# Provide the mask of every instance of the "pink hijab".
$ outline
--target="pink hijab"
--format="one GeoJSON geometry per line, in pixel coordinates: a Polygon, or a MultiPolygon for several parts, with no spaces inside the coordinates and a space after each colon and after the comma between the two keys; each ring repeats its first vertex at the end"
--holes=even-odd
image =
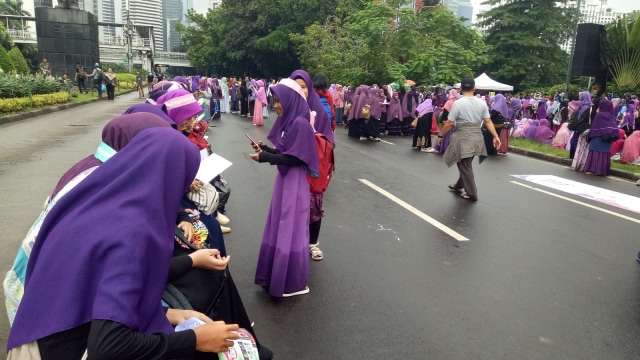
{"type": "Polygon", "coordinates": [[[626,163],[632,163],[636,161],[640,156],[640,131],[635,131],[625,140],[620,159],[621,162],[626,163]]]}
{"type": "Polygon", "coordinates": [[[257,83],[257,90],[255,94],[257,100],[261,102],[263,104],[267,104],[267,100],[265,88],[264,83],[262,80],[258,80],[257,83]]]}
{"type": "Polygon", "coordinates": [[[453,103],[457,100],[458,94],[457,90],[453,89],[451,90],[450,91],[449,98],[443,107],[443,108],[449,112],[451,111],[451,107],[453,103]]]}

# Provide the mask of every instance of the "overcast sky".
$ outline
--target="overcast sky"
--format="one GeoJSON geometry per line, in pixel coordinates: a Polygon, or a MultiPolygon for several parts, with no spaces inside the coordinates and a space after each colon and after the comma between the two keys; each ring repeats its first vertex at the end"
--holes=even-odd
{"type": "MultiPolygon", "coordinates": [[[[606,7],[610,7],[617,11],[624,12],[630,12],[634,10],[640,10],[640,1],[636,0],[608,0],[606,7]]],[[[478,14],[481,8],[480,4],[484,2],[484,0],[471,0],[474,7],[474,18],[478,14]]],[[[598,2],[598,0],[586,0],[586,1],[590,3],[594,2],[598,2]]],[[[583,4],[585,0],[583,0],[583,4]]]]}

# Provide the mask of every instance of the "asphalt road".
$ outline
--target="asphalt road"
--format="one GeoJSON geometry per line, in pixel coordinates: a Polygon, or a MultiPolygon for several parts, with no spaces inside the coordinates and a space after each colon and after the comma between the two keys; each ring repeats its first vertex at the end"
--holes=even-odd
{"type": "MultiPolygon", "coordinates": [[[[235,163],[224,174],[233,190],[227,209],[233,231],[225,237],[233,274],[261,342],[273,350],[277,359],[634,359],[640,358],[640,266],[634,259],[639,249],[640,214],[519,180],[513,174],[552,175],[638,197],[640,188],[625,180],[589,176],[555,165],[517,155],[490,158],[481,165],[474,164],[480,199],[477,203],[467,202],[446,189],[457,177],[457,168],[447,168],[440,155],[420,153],[410,149],[410,138],[384,138],[390,143],[351,140],[343,128],[336,129],[338,170],[325,196],[325,214],[319,242],[326,259],[311,264],[310,294],[288,299],[273,299],[252,282],[276,168],[251,161],[248,155],[252,150],[244,134],[264,140],[276,114],[271,115],[264,128],[253,127],[250,120],[226,113],[208,135],[215,152],[235,163]],[[367,184],[404,201],[404,207],[367,184]],[[529,184],[548,193],[520,186],[511,181],[529,184]],[[455,234],[469,241],[457,241],[455,234]]],[[[19,244],[59,177],[73,164],[96,149],[104,123],[138,101],[136,95],[126,95],[113,102],[100,102],[0,127],[0,227],[3,231],[0,267],[2,275],[9,269],[19,244]]],[[[0,317],[0,344],[5,347],[8,328],[5,312],[0,317]]]]}

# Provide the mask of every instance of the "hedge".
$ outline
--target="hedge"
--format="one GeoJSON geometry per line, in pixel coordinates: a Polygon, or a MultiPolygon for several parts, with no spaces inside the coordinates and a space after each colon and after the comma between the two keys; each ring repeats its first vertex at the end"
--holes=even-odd
{"type": "Polygon", "coordinates": [[[0,74],[0,99],[26,97],[28,96],[28,91],[29,83],[31,83],[31,87],[32,95],[49,94],[60,91],[61,83],[52,77],[47,77],[40,75],[20,75],[0,74]]]}
{"type": "Polygon", "coordinates": [[[28,97],[24,97],[5,99],[0,99],[0,113],[9,113],[22,111],[32,107],[39,107],[49,105],[64,103],[68,102],[70,99],[69,93],[63,91],[49,94],[37,95],[32,96],[32,99],[31,103],[28,97]]]}

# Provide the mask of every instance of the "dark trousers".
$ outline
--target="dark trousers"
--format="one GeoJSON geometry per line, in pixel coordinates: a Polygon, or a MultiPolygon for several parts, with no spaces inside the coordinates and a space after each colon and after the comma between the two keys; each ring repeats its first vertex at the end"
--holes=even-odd
{"type": "Polygon", "coordinates": [[[576,132],[574,132],[571,138],[570,143],[570,159],[573,159],[575,155],[577,149],[577,145],[579,140],[579,134],[576,132]]]}
{"type": "Polygon", "coordinates": [[[114,100],[115,98],[115,86],[113,85],[106,85],[107,95],[107,99],[110,100],[114,100]]]}
{"type": "Polygon", "coordinates": [[[477,199],[477,190],[475,182],[474,177],[472,166],[473,157],[469,158],[465,158],[459,161],[457,165],[459,172],[459,178],[454,186],[458,189],[464,188],[467,195],[472,198],[477,199]]]}
{"type": "Polygon", "coordinates": [[[79,92],[86,92],[88,91],[86,86],[85,83],[86,78],[78,78],[78,88],[79,92]]]}
{"type": "Polygon", "coordinates": [[[321,227],[321,224],[322,220],[318,220],[318,221],[310,223],[309,226],[310,241],[310,245],[317,245],[318,243],[319,235],[321,227]]]}
{"type": "Polygon", "coordinates": [[[93,80],[93,86],[98,92],[98,96],[101,97],[102,97],[102,88],[101,90],[102,81],[100,80],[93,80]]]}

